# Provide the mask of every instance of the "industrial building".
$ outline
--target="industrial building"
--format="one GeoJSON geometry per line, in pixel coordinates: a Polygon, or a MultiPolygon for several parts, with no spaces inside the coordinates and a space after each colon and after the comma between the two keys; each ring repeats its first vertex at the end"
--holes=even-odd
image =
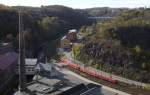
{"type": "Polygon", "coordinates": [[[102,91],[101,90],[101,86],[99,85],[94,84],[90,83],[86,85],[85,84],[81,84],[77,85],[74,87],[73,87],[70,89],[58,94],[59,95],[103,95],[102,91]]]}
{"type": "Polygon", "coordinates": [[[12,49],[12,45],[8,43],[1,43],[0,48],[0,74],[1,78],[0,79],[0,94],[2,94],[7,88],[7,91],[12,90],[11,88],[15,74],[15,67],[18,62],[18,54],[13,51],[12,49]]]}
{"type": "Polygon", "coordinates": [[[63,37],[62,38],[60,42],[60,48],[62,48],[66,51],[70,51],[73,45],[73,43],[77,43],[78,41],[78,37],[79,39],[82,38],[81,35],[77,35],[78,33],[76,29],[71,29],[73,30],[69,30],[67,35],[66,35],[63,37]]]}

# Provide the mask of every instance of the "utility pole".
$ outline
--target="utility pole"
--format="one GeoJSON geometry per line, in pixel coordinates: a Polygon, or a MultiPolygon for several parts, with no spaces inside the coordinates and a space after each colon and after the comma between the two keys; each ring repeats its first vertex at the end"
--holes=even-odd
{"type": "Polygon", "coordinates": [[[25,64],[25,42],[23,30],[23,25],[21,17],[22,13],[21,15],[21,11],[19,8],[18,14],[19,26],[18,24],[19,30],[19,56],[18,65],[19,69],[18,67],[19,75],[19,85],[18,89],[20,89],[18,91],[13,94],[15,95],[31,95],[27,93],[26,92],[26,78],[25,71],[26,73],[25,64]]]}
{"type": "Polygon", "coordinates": [[[25,70],[26,72],[25,65],[25,42],[23,30],[22,17],[21,19],[22,13],[21,15],[21,11],[20,9],[18,13],[19,19],[19,91],[21,92],[25,90],[26,88],[26,79],[25,70]]]}

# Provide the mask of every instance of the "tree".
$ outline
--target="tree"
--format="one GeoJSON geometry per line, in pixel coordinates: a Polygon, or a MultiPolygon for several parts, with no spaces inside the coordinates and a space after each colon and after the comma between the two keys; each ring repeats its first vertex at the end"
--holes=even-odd
{"type": "Polygon", "coordinates": [[[68,28],[67,26],[69,26],[67,22],[64,21],[59,19],[60,18],[54,17],[47,17],[43,18],[40,22],[39,20],[39,25],[41,28],[41,32],[40,32],[44,39],[46,40],[50,40],[51,38],[51,40],[56,38],[60,36],[61,35],[62,35],[67,32],[68,28]]]}
{"type": "Polygon", "coordinates": [[[80,52],[80,51],[83,46],[82,44],[77,44],[73,46],[72,49],[72,54],[74,59],[78,58],[76,57],[79,56],[80,52]]]}
{"type": "MultiPolygon", "coordinates": [[[[80,55],[78,56],[81,61],[87,60],[88,64],[90,61],[88,60],[92,60],[92,63],[97,64],[102,64],[98,66],[100,67],[104,68],[109,70],[107,71],[113,71],[113,73],[126,77],[138,80],[143,77],[141,75],[142,72],[147,72],[146,78],[143,78],[145,81],[142,82],[149,82],[150,78],[148,78],[148,77],[150,73],[150,63],[150,44],[149,46],[150,38],[150,24],[150,20],[146,18],[150,17],[149,11],[140,9],[140,11],[136,10],[128,11],[122,14],[114,20],[110,22],[99,22],[96,24],[92,26],[87,26],[82,28],[81,31],[85,34],[84,41],[83,40],[84,45],[81,49],[80,51],[80,55]],[[132,76],[134,77],[129,77],[132,76]]],[[[93,66],[93,64],[90,65],[93,66]]]]}
{"type": "Polygon", "coordinates": [[[142,51],[140,47],[141,46],[135,46],[134,49],[136,54],[139,55],[142,51]]]}

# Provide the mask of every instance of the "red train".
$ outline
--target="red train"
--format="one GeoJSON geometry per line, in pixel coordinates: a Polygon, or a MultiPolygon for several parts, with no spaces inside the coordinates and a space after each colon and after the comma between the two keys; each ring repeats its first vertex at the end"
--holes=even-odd
{"type": "Polygon", "coordinates": [[[66,64],[70,67],[84,73],[99,79],[101,79],[112,83],[115,84],[117,83],[117,80],[113,79],[111,76],[107,77],[109,76],[105,76],[95,71],[90,70],[87,68],[83,66],[76,64],[72,63],[70,60],[66,59],[62,59],[62,61],[61,59],[62,63],[66,64]]]}

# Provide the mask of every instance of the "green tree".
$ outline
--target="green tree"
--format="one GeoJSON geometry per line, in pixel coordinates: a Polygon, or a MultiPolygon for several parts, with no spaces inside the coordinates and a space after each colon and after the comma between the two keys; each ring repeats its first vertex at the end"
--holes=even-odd
{"type": "Polygon", "coordinates": [[[77,44],[73,46],[72,49],[72,54],[74,59],[75,59],[79,56],[80,52],[80,51],[83,46],[82,44],[77,44]]]}
{"type": "Polygon", "coordinates": [[[68,27],[68,23],[64,21],[59,19],[60,18],[54,17],[47,17],[43,18],[40,22],[39,20],[39,25],[41,28],[41,37],[42,35],[44,39],[45,37],[45,40],[55,39],[61,35],[62,35],[67,32],[68,28],[67,25],[68,27]]]}

